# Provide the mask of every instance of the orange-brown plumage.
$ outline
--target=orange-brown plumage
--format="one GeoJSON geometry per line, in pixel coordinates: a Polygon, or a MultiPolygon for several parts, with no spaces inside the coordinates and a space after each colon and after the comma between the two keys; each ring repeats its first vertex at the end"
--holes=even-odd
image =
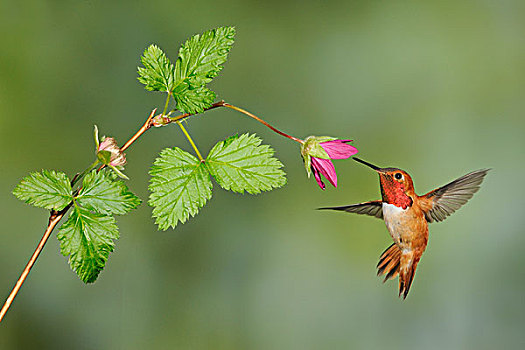
{"type": "Polygon", "coordinates": [[[383,218],[394,243],[382,253],[377,267],[379,275],[386,274],[385,281],[399,276],[399,296],[406,298],[412,284],[417,266],[428,243],[428,223],[435,221],[441,221],[465,204],[479,188],[482,181],[489,169],[474,171],[422,196],[415,194],[413,182],[409,174],[402,170],[395,168],[379,168],[360,159],[354,157],[355,160],[369,166],[379,174],[382,200],[339,207],[321,208],[339,210],[360,214],[365,214],[379,218],[383,218]]]}

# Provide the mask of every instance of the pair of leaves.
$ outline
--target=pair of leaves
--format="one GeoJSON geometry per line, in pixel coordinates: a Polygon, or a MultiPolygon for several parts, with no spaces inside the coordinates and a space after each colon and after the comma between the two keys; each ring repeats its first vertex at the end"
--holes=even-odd
{"type": "Polygon", "coordinates": [[[178,58],[174,66],[162,50],[156,45],[149,46],[145,51],[141,59],[143,66],[138,68],[139,81],[144,84],[146,89],[150,91],[163,91],[173,94],[178,109],[183,112],[193,114],[201,113],[212,104],[215,99],[215,93],[205,86],[222,70],[222,65],[227,59],[227,55],[234,41],[235,31],[234,27],[221,27],[194,36],[181,46],[178,58]]]}
{"type": "Polygon", "coordinates": [[[178,148],[164,149],[154,163],[150,171],[151,179],[149,188],[151,192],[149,204],[154,207],[153,214],[160,229],[165,230],[171,227],[175,228],[178,222],[185,223],[191,216],[195,216],[212,196],[212,184],[210,174],[214,177],[218,184],[224,189],[239,193],[255,194],[281,187],[286,183],[286,178],[280,161],[273,157],[274,151],[267,145],[261,145],[262,140],[255,135],[244,134],[240,136],[235,135],[216,144],[209,153],[205,160],[201,161],[192,155],[178,148]]]}
{"type": "Polygon", "coordinates": [[[23,179],[13,192],[16,197],[35,206],[59,211],[71,204],[72,210],[68,219],[62,226],[57,236],[60,242],[61,252],[64,256],[69,256],[69,263],[71,267],[85,283],[94,282],[104,267],[110,253],[114,248],[113,240],[118,239],[119,233],[113,215],[122,215],[137,207],[141,202],[139,198],[129,191],[126,185],[109,170],[105,169],[99,172],[93,170],[84,177],[81,189],[74,196],[71,186],[70,181],[64,173],[44,170],[39,173],[33,173],[23,179]]]}

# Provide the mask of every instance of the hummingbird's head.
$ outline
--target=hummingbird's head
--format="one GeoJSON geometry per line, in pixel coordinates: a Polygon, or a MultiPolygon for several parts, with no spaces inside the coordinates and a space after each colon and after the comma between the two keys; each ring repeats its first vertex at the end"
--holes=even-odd
{"type": "Polygon", "coordinates": [[[380,168],[356,157],[352,159],[368,166],[374,170],[379,174],[382,198],[383,202],[395,205],[404,209],[412,205],[413,201],[412,199],[415,195],[413,183],[410,175],[401,169],[393,168],[380,168]]]}

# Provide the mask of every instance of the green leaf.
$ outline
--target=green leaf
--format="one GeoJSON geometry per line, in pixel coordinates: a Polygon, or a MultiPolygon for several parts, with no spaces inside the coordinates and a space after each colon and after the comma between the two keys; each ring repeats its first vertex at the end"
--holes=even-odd
{"type": "Polygon", "coordinates": [[[211,81],[220,71],[234,42],[235,30],[233,27],[221,27],[206,32],[200,35],[195,35],[182,45],[179,51],[179,56],[175,64],[174,76],[175,82],[173,92],[174,97],[177,102],[177,108],[183,112],[193,114],[200,113],[212,104],[215,98],[215,94],[204,86],[211,81]]]}
{"type": "Polygon", "coordinates": [[[72,189],[69,180],[65,173],[45,170],[41,172],[35,172],[24,178],[13,191],[13,194],[19,199],[29,204],[36,206],[59,211],[66,207],[72,200],[72,189]]]}
{"type": "Polygon", "coordinates": [[[207,31],[200,35],[196,35],[191,38],[182,45],[179,51],[179,57],[176,62],[175,67],[175,81],[178,83],[184,80],[188,80],[191,87],[199,87],[208,83],[219,73],[222,68],[222,64],[227,61],[227,55],[234,42],[235,28],[231,27],[220,27],[215,29],[207,31]]]}
{"type": "Polygon", "coordinates": [[[172,90],[174,86],[174,67],[161,49],[155,45],[150,45],[144,52],[143,56],[141,57],[141,61],[144,67],[145,68],[139,67],[138,70],[139,75],[138,80],[145,85],[145,89],[151,91],[163,91],[167,92],[172,90]]]}
{"type": "Polygon", "coordinates": [[[283,166],[281,162],[273,157],[274,151],[267,145],[261,145],[262,140],[255,135],[244,134],[239,137],[237,136],[218,143],[211,150],[206,160],[207,167],[220,186],[227,190],[240,193],[247,192],[251,194],[255,194],[281,187],[286,183],[286,177],[284,171],[280,169],[283,166]]]}
{"type": "Polygon", "coordinates": [[[117,226],[113,217],[91,212],[75,205],[67,221],[62,226],[57,236],[60,242],[61,252],[65,257],[69,256],[69,263],[71,267],[84,283],[91,283],[95,281],[100,272],[104,267],[110,253],[114,248],[114,239],[118,239],[119,235],[117,226]]]}
{"type": "Polygon", "coordinates": [[[193,89],[189,89],[187,85],[181,85],[178,87],[184,87],[184,90],[181,90],[179,94],[174,92],[174,97],[177,103],[177,108],[185,113],[194,114],[202,113],[204,110],[212,105],[215,99],[215,93],[207,88],[205,87],[201,87],[193,89]]]}
{"type": "Polygon", "coordinates": [[[153,214],[160,229],[165,230],[170,227],[175,228],[179,221],[183,224],[190,216],[195,216],[198,212],[212,196],[212,183],[206,165],[190,154],[178,148],[172,149],[164,149],[154,163],[150,171],[151,179],[149,188],[151,192],[149,203],[153,208],[153,214]]]}
{"type": "Polygon", "coordinates": [[[89,210],[105,215],[116,214],[122,215],[139,206],[142,201],[130,191],[123,181],[115,179],[110,173],[107,168],[99,172],[93,170],[84,177],[82,189],[76,199],[78,204],[89,210]]]}

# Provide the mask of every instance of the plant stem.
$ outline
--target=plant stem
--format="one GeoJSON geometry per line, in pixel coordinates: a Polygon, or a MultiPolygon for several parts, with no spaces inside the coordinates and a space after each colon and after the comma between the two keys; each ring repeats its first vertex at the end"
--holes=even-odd
{"type": "Polygon", "coordinates": [[[276,133],[288,138],[294,141],[298,142],[302,144],[304,142],[303,141],[297,138],[283,132],[270,125],[270,124],[251,113],[241,108],[232,105],[228,103],[223,103],[223,106],[237,111],[246,115],[252,118],[266,126],[276,133]]]}
{"type": "Polygon", "coordinates": [[[146,121],[140,129],[121,147],[121,151],[123,151],[130,147],[144,132],[151,128],[151,121],[154,116],[157,109],[153,109],[146,121]]]}
{"type": "Polygon", "coordinates": [[[201,162],[204,162],[204,160],[202,156],[191,137],[187,131],[182,124],[182,122],[180,121],[175,122],[177,123],[183,132],[193,148],[196,153],[198,157],[201,162]]]}
{"type": "MultiPolygon", "coordinates": [[[[170,123],[171,123],[184,120],[189,117],[194,115],[195,114],[185,113],[174,117],[170,117],[170,123]]],[[[220,101],[216,103],[205,109],[204,108],[204,112],[220,107],[224,107],[224,101],[220,101]]]]}
{"type": "Polygon", "coordinates": [[[65,214],[70,207],[70,205],[60,212],[59,213],[53,212],[52,213],[49,219],[49,223],[47,228],[35,251],[34,252],[19,278],[14,287],[0,311],[0,323],[8,310],[21,287],[40,254],[46,243],[50,235],[55,227],[65,214]]]}
{"type": "Polygon", "coordinates": [[[168,107],[170,98],[172,95],[172,93],[170,92],[168,92],[168,95],[166,100],[164,109],[162,115],[166,115],[166,114],[168,107]]]}
{"type": "MultiPolygon", "coordinates": [[[[249,112],[243,109],[230,104],[223,101],[219,101],[208,108],[203,111],[205,111],[219,107],[224,107],[232,109],[237,111],[247,116],[252,118],[261,123],[275,132],[280,135],[302,144],[303,142],[302,140],[290,135],[283,132],[279,130],[260,118],[249,112]]],[[[170,117],[170,122],[177,122],[185,119],[193,115],[187,113],[174,117],[170,117]]]]}

